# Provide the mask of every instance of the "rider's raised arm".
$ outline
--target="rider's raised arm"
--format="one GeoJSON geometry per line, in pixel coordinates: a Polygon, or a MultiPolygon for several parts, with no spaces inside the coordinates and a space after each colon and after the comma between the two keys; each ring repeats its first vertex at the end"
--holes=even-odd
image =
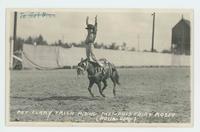
{"type": "Polygon", "coordinates": [[[95,27],[94,32],[96,35],[97,29],[97,15],[95,18],[95,27]]]}
{"type": "Polygon", "coordinates": [[[95,27],[97,27],[97,14],[95,17],[95,27]]]}
{"type": "Polygon", "coordinates": [[[89,18],[87,15],[86,21],[86,25],[90,24],[88,23],[89,19],[89,18]]]}

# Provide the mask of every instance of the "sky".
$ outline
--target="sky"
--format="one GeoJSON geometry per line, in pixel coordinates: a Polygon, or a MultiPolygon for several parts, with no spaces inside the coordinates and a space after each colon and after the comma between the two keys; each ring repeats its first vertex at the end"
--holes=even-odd
{"type": "MultiPolygon", "coordinates": [[[[115,9],[77,9],[72,9],[70,10],[56,10],[34,11],[36,13],[41,12],[45,12],[50,14],[54,14],[54,17],[37,17],[39,18],[28,17],[22,18],[21,15],[24,11],[18,11],[17,32],[18,37],[26,38],[29,36],[35,37],[41,34],[48,43],[53,43],[59,39],[65,42],[74,42],[78,43],[85,40],[87,35],[86,26],[86,17],[89,16],[89,23],[94,24],[94,19],[97,14],[98,18],[98,27],[97,36],[95,42],[107,44],[110,44],[115,41],[117,45],[121,45],[124,41],[128,47],[135,47],[136,50],[145,50],[143,49],[149,50],[151,49],[152,29],[152,23],[153,19],[152,14],[155,11],[156,14],[155,19],[155,38],[154,49],[161,51],[164,49],[170,49],[171,45],[171,30],[174,25],[183,17],[188,20],[192,21],[192,14],[190,10],[152,10],[123,9],[119,10],[115,9]]],[[[13,28],[13,12],[10,12],[10,29],[12,34],[13,28]]],[[[26,11],[25,14],[30,14],[31,11],[26,11]]]]}

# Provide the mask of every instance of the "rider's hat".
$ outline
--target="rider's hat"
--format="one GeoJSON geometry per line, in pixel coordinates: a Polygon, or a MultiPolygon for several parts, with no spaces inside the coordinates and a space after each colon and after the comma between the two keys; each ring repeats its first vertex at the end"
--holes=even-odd
{"type": "Polygon", "coordinates": [[[90,24],[89,23],[85,29],[94,29],[94,25],[90,24]]]}

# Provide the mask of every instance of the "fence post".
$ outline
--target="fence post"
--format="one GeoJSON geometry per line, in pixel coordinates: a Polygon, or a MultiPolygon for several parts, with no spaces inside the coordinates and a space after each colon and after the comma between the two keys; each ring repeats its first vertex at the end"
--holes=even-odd
{"type": "Polygon", "coordinates": [[[13,39],[10,39],[10,69],[13,69],[13,50],[14,46],[13,39]]]}

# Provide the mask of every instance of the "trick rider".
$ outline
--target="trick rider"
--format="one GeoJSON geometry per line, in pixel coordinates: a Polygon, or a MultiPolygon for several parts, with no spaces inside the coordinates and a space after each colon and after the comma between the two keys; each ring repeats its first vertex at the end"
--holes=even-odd
{"type": "Polygon", "coordinates": [[[93,50],[94,46],[94,42],[96,38],[97,30],[97,15],[95,18],[95,25],[90,24],[88,23],[89,19],[89,18],[87,15],[86,22],[86,26],[87,26],[86,28],[88,32],[87,39],[86,37],[85,44],[86,52],[87,60],[98,64],[100,67],[103,67],[103,64],[98,61],[95,56],[93,50]]]}

